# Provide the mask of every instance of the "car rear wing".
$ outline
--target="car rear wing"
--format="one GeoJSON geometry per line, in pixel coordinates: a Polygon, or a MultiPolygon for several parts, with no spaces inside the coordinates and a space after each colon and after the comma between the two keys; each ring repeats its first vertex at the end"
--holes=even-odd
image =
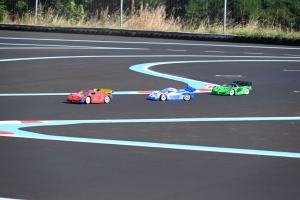
{"type": "Polygon", "coordinates": [[[190,92],[195,92],[196,90],[197,89],[190,86],[184,86],[184,90],[190,92]]]}
{"type": "Polygon", "coordinates": [[[238,85],[241,86],[252,86],[253,84],[253,82],[243,81],[233,81],[233,83],[238,85]]]}
{"type": "Polygon", "coordinates": [[[106,88],[95,88],[94,90],[99,92],[108,93],[114,93],[114,90],[106,88]]]}

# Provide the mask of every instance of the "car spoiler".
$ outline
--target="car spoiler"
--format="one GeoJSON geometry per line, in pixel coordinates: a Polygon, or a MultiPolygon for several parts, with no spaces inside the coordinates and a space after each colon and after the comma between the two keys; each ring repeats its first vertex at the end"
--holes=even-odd
{"type": "Polygon", "coordinates": [[[95,88],[94,90],[99,92],[108,93],[114,93],[114,90],[105,88],[95,88]]]}
{"type": "Polygon", "coordinates": [[[190,86],[184,86],[184,90],[190,92],[195,92],[196,90],[197,89],[190,86]]]}
{"type": "Polygon", "coordinates": [[[241,86],[252,86],[253,84],[253,82],[243,81],[233,81],[233,83],[241,86]]]}

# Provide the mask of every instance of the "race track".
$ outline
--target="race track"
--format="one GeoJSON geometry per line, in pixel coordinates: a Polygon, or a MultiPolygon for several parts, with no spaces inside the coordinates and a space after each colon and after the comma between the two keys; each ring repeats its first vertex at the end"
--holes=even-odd
{"type": "Polygon", "coordinates": [[[0,137],[0,194],[0,198],[19,199],[125,199],[133,200],[220,199],[234,200],[299,199],[300,191],[300,93],[300,48],[287,46],[255,45],[230,43],[122,37],[112,36],[0,31],[0,137]],[[72,104],[66,102],[67,94],[84,89],[91,89],[96,87],[111,88],[115,90],[114,99],[108,104],[72,104]],[[198,89],[194,100],[187,102],[159,102],[147,100],[149,92],[167,87],[183,88],[187,83],[198,89]],[[253,81],[254,87],[250,94],[243,96],[223,96],[211,95],[209,91],[213,85],[231,82],[235,80],[253,81]]]}

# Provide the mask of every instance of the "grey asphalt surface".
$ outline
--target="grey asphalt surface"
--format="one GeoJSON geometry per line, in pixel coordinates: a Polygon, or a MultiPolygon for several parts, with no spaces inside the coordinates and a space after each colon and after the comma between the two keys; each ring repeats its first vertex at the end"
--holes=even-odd
{"type": "MultiPolygon", "coordinates": [[[[13,93],[69,93],[96,87],[107,87],[119,91],[158,90],[165,87],[183,88],[184,83],[142,74],[129,70],[131,65],[161,61],[226,60],[237,60],[233,62],[224,62],[177,64],[154,66],[151,70],[187,78],[218,84],[235,80],[237,78],[221,77],[215,75],[242,75],[242,80],[253,81],[254,89],[249,95],[232,97],[211,95],[207,93],[196,94],[196,98],[189,102],[157,102],[145,100],[148,95],[116,95],[111,103],[104,105],[86,105],[70,104],[65,102],[66,96],[21,96],[0,97],[0,121],[11,120],[135,119],[242,117],[283,117],[300,116],[300,91],[300,75],[300,62],[287,62],[287,60],[299,60],[300,50],[294,47],[254,45],[122,37],[66,34],[0,31],[0,59],[40,57],[71,56],[115,56],[108,58],[77,58],[49,59],[9,62],[0,62],[0,94],[13,93]],[[138,48],[140,49],[94,49],[96,47],[138,48]],[[15,38],[40,38],[52,40],[19,40],[15,38]],[[54,41],[57,39],[67,39],[73,41],[54,41]],[[257,60],[272,60],[267,62],[257,60]]],[[[164,199],[258,199],[300,199],[300,160],[296,158],[276,157],[167,149],[41,140],[7,137],[0,137],[0,198],[31,199],[164,199]]],[[[238,122],[229,122],[134,123],[112,124],[84,124],[60,126],[29,127],[23,130],[51,135],[176,144],[291,152],[300,152],[300,121],[274,121],[238,122]]]]}

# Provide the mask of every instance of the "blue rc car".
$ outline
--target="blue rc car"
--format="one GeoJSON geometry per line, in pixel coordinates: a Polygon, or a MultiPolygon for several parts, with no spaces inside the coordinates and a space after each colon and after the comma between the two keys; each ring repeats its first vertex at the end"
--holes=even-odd
{"type": "Polygon", "coordinates": [[[192,99],[194,99],[194,94],[196,90],[195,88],[189,86],[185,86],[184,89],[177,89],[169,87],[170,88],[165,88],[159,91],[155,91],[149,95],[148,99],[150,100],[161,101],[183,101],[189,101],[192,99]]]}

